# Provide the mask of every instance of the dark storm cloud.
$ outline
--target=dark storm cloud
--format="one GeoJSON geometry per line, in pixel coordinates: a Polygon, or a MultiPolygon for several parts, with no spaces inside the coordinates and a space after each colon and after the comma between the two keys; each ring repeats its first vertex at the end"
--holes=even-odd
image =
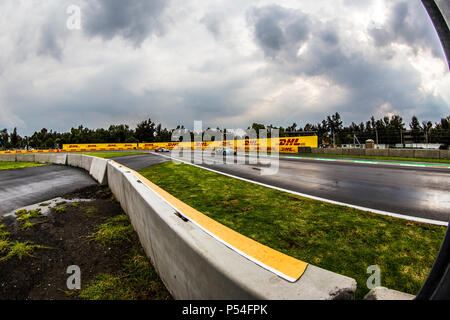
{"type": "Polygon", "coordinates": [[[165,0],[130,0],[126,1],[120,0],[95,0],[88,3],[86,10],[85,29],[88,34],[92,36],[99,36],[105,40],[109,40],[117,36],[121,37],[132,42],[137,46],[141,44],[146,38],[153,34],[161,34],[164,28],[161,16],[169,2],[165,0]]]}
{"type": "MultiPolygon", "coordinates": [[[[45,22],[40,27],[32,31],[37,33],[37,40],[36,53],[41,56],[48,56],[60,61],[62,60],[64,53],[64,49],[66,41],[71,35],[66,25],[67,19],[69,16],[67,13],[68,6],[77,3],[77,0],[59,0],[55,6],[45,12],[46,16],[45,22]]],[[[22,36],[28,39],[26,40],[32,40],[28,36],[35,36],[32,34],[25,34],[22,36]]],[[[23,54],[27,56],[27,53],[23,54]]]]}
{"type": "Polygon", "coordinates": [[[300,11],[286,9],[279,6],[274,5],[266,7],[256,8],[251,10],[248,17],[254,28],[254,35],[257,42],[264,51],[267,56],[276,57],[279,53],[284,53],[289,56],[296,55],[297,51],[308,38],[309,34],[309,20],[307,16],[300,11]]]}
{"type": "Polygon", "coordinates": [[[392,6],[388,14],[387,19],[383,26],[375,28],[371,27],[368,31],[376,46],[383,47],[387,46],[393,43],[398,43],[408,45],[416,52],[420,48],[425,48],[429,47],[435,57],[442,57],[442,49],[438,40],[435,32],[431,27],[431,21],[423,7],[411,1],[399,2],[392,6]]]}
{"type": "Polygon", "coordinates": [[[64,30],[65,27],[62,25],[57,29],[53,23],[48,23],[43,26],[40,35],[39,44],[36,52],[40,55],[48,55],[58,60],[61,60],[63,52],[63,38],[61,35],[61,30],[64,30]]]}

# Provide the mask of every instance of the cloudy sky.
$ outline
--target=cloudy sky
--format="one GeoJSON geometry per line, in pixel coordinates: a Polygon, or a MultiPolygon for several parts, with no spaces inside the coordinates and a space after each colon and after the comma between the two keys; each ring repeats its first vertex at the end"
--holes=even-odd
{"type": "Polygon", "coordinates": [[[438,37],[426,12],[419,0],[398,1],[366,0],[257,1],[225,0],[221,1],[177,0],[45,0],[1,0],[0,8],[0,128],[18,128],[23,136],[43,127],[64,131],[80,124],[93,128],[125,123],[134,127],[138,121],[149,117],[169,128],[181,123],[191,129],[194,120],[202,120],[205,126],[233,128],[245,128],[253,122],[287,126],[295,122],[299,124],[316,123],[332,112],[340,111],[345,123],[365,121],[372,115],[379,117],[399,112],[408,122],[412,115],[434,122],[450,114],[450,75],[438,37]],[[75,16],[67,10],[73,4],[81,9],[81,29],[68,29],[67,21],[75,16]]]}

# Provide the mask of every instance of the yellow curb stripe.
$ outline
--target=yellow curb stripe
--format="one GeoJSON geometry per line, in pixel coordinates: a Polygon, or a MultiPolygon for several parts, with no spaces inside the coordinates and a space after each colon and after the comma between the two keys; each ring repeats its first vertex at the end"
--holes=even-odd
{"type": "Polygon", "coordinates": [[[227,227],[222,224],[198,211],[170,194],[166,191],[159,187],[137,172],[122,165],[112,160],[111,161],[135,174],[142,182],[159,195],[171,205],[179,210],[182,214],[222,240],[223,241],[252,258],[288,277],[295,281],[302,276],[306,269],[307,263],[289,256],[266,246],[243,235],[227,227]]]}

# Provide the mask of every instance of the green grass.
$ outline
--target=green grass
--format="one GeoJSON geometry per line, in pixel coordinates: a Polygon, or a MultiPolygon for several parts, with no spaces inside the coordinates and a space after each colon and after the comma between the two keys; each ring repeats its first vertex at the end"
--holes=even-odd
{"type": "Polygon", "coordinates": [[[189,165],[167,162],[143,169],[139,172],[176,197],[210,217],[230,228],[274,249],[312,264],[356,279],[358,283],[356,298],[361,299],[369,290],[366,286],[367,279],[370,275],[366,273],[368,265],[378,265],[381,270],[381,285],[412,294],[417,294],[428,274],[436,257],[445,233],[446,227],[423,224],[365,212],[350,208],[304,198],[228,177],[189,165]]]}
{"type": "MultiPolygon", "coordinates": [[[[41,212],[40,208],[37,209],[28,211],[25,209],[18,210],[15,214],[18,222],[23,222],[23,223],[20,230],[25,231],[31,229],[35,224],[38,224],[33,222],[30,220],[42,218],[44,217],[41,212]]],[[[38,223],[42,223],[43,221],[38,222],[38,223]]]]}
{"type": "Polygon", "coordinates": [[[57,213],[63,213],[67,211],[67,208],[65,206],[62,206],[58,207],[53,207],[52,210],[57,213]]]}
{"type": "Polygon", "coordinates": [[[72,202],[74,203],[70,203],[68,206],[75,208],[79,208],[81,206],[81,202],[72,202]]]}
{"type": "Polygon", "coordinates": [[[38,249],[52,249],[52,248],[34,244],[29,241],[22,242],[16,241],[10,241],[9,236],[10,238],[10,233],[5,231],[7,227],[4,225],[0,225],[0,263],[8,260],[14,257],[16,257],[21,260],[25,257],[34,257],[33,252],[38,249]]]}
{"type": "Polygon", "coordinates": [[[14,242],[10,242],[6,240],[2,240],[5,242],[2,244],[0,243],[0,253],[7,252],[7,254],[0,258],[0,262],[6,261],[14,257],[20,258],[18,259],[21,260],[25,257],[30,257],[34,258],[33,253],[36,249],[51,249],[53,248],[45,247],[40,245],[36,245],[29,241],[23,242],[16,241],[14,242]]]}
{"type": "Polygon", "coordinates": [[[128,300],[151,299],[166,300],[171,299],[170,295],[154,269],[142,248],[138,239],[126,215],[120,215],[109,219],[103,224],[97,227],[97,231],[89,237],[91,240],[96,241],[107,247],[117,246],[129,248],[127,255],[120,270],[113,274],[109,274],[103,273],[99,275],[86,287],[82,289],[79,295],[81,299],[92,300],[128,300]]]}
{"type": "Polygon", "coordinates": [[[292,154],[292,156],[303,157],[320,157],[343,158],[349,158],[364,159],[385,160],[398,161],[419,162],[442,163],[450,163],[450,159],[441,159],[419,158],[415,158],[393,157],[374,156],[352,155],[344,155],[322,154],[310,154],[298,155],[292,154]]]}
{"type": "Polygon", "coordinates": [[[138,155],[143,154],[143,152],[91,152],[89,153],[81,153],[81,154],[103,158],[112,158],[125,156],[138,155]]]}
{"type": "Polygon", "coordinates": [[[90,236],[90,238],[99,242],[106,246],[111,245],[119,245],[123,243],[130,243],[133,238],[133,228],[129,222],[128,217],[124,215],[121,215],[111,218],[105,223],[98,226],[96,232],[90,236]]]}
{"type": "Polygon", "coordinates": [[[39,208],[37,209],[28,211],[24,209],[18,210],[15,214],[17,218],[18,221],[28,221],[32,219],[35,219],[43,217],[43,216],[41,213],[41,209],[39,208]]]}
{"type": "Polygon", "coordinates": [[[4,170],[17,169],[21,168],[34,167],[47,165],[49,164],[43,164],[31,162],[0,162],[0,170],[4,170]]]}
{"type": "MultiPolygon", "coordinates": [[[[8,238],[10,236],[10,232],[7,232],[6,230],[6,226],[4,225],[0,225],[0,240],[4,240],[8,238]]],[[[1,251],[1,246],[0,249],[1,251]]]]}

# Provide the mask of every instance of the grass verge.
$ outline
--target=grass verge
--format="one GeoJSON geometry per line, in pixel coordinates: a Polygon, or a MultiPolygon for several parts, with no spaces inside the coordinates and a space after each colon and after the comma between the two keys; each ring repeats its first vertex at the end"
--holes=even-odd
{"type": "Polygon", "coordinates": [[[367,268],[372,265],[378,265],[381,270],[381,285],[397,290],[417,295],[434,262],[447,227],[424,224],[380,215],[300,197],[235,179],[185,164],[175,164],[170,161],[143,169],[140,173],[176,197],[203,213],[228,227],[272,248],[299,259],[334,272],[354,278],[359,283],[355,298],[360,299],[369,291],[365,285],[368,277],[367,268]]]}
{"type": "Polygon", "coordinates": [[[137,236],[118,202],[113,199],[110,189],[104,186],[94,185],[63,196],[67,199],[43,214],[40,207],[34,210],[16,210],[16,217],[0,217],[0,300],[44,300],[115,299],[169,299],[170,295],[157,275],[141,246],[137,236]],[[80,267],[82,274],[81,290],[68,290],[67,285],[67,267],[75,264],[80,267]],[[75,199],[90,199],[90,201],[69,202],[75,199]],[[31,227],[24,227],[28,222],[31,227]]]}
{"type": "Polygon", "coordinates": [[[32,162],[0,162],[0,170],[4,170],[17,169],[21,168],[34,167],[47,165],[49,164],[43,164],[32,162]]]}
{"type": "Polygon", "coordinates": [[[128,254],[124,259],[120,270],[115,273],[104,273],[97,275],[95,279],[86,287],[81,290],[79,297],[88,300],[136,300],[145,299],[150,296],[152,299],[165,300],[171,299],[170,295],[159,278],[146,255],[126,215],[119,215],[108,219],[109,220],[97,227],[97,231],[89,236],[89,239],[97,242],[106,247],[128,247],[128,254]]]}
{"type": "Polygon", "coordinates": [[[35,250],[40,249],[52,249],[52,248],[35,244],[29,241],[22,242],[18,241],[10,241],[11,232],[6,232],[6,225],[0,225],[0,263],[8,260],[16,256],[20,261],[24,257],[34,257],[33,254],[35,250]]]}

